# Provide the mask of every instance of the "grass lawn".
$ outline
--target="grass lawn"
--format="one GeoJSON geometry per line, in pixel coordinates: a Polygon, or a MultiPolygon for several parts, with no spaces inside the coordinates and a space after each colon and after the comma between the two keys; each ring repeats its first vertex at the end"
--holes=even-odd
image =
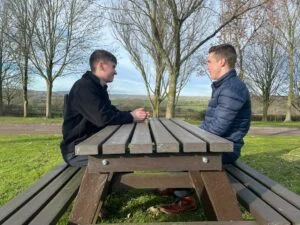
{"type": "Polygon", "coordinates": [[[43,117],[26,117],[28,118],[20,117],[12,117],[0,116],[0,125],[3,124],[24,124],[41,123],[62,123],[62,118],[52,118],[48,119],[43,117]]]}
{"type": "MultiPolygon", "coordinates": [[[[287,123],[282,122],[268,121],[269,122],[261,121],[251,121],[251,126],[256,127],[281,127],[296,128],[300,129],[300,121],[287,122],[287,123]]],[[[196,120],[187,120],[185,121],[195,125],[199,125],[202,121],[196,120]]]]}
{"type": "MultiPolygon", "coordinates": [[[[0,176],[2,180],[0,184],[0,205],[4,204],[37,180],[44,174],[56,165],[62,162],[59,149],[60,135],[0,135],[0,176]]],[[[243,152],[242,160],[298,194],[300,194],[300,137],[276,136],[247,136],[245,140],[246,143],[243,152]]],[[[160,213],[157,216],[147,212],[148,207],[175,201],[171,198],[159,198],[149,191],[143,190],[133,190],[126,192],[122,192],[116,191],[111,194],[106,204],[110,214],[108,218],[99,222],[109,223],[116,222],[125,222],[129,223],[169,221],[200,221],[206,219],[202,212],[200,203],[198,203],[198,210],[181,215],[175,216],[170,216],[160,213]]],[[[58,224],[66,224],[69,210],[58,224]]],[[[253,218],[247,213],[243,213],[244,220],[253,218]]]]}

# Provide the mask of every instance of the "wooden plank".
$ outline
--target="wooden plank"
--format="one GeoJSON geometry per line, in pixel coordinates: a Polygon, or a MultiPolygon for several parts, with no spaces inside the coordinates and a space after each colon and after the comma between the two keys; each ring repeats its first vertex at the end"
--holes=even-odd
{"type": "Polygon", "coordinates": [[[42,225],[52,224],[56,224],[59,219],[63,214],[74,198],[76,194],[80,184],[83,172],[84,172],[85,168],[83,168],[75,174],[72,178],[55,196],[39,213],[29,224],[32,225],[37,225],[44,224],[42,225]]]}
{"type": "Polygon", "coordinates": [[[282,215],[294,224],[300,224],[300,210],[276,194],[248,175],[235,167],[232,165],[226,165],[225,168],[227,171],[237,179],[245,186],[252,191],[266,202],[275,209],[282,215]]]}
{"type": "MultiPolygon", "coordinates": [[[[142,223],[144,225],[257,225],[259,224],[254,221],[212,221],[208,222],[203,221],[199,222],[166,222],[148,223],[142,223]]],[[[114,224],[105,224],[108,225],[141,225],[141,223],[112,223],[114,224]]]]}
{"type": "Polygon", "coordinates": [[[183,128],[187,130],[196,136],[208,143],[208,150],[211,152],[233,152],[233,143],[225,139],[199,128],[200,127],[195,126],[183,121],[183,120],[176,118],[172,119],[172,121],[173,121],[177,124],[183,128]]]}
{"type": "Polygon", "coordinates": [[[132,188],[147,189],[147,188],[154,189],[158,188],[162,189],[169,188],[193,188],[192,184],[187,172],[173,172],[171,173],[124,173],[117,173],[113,179],[112,188],[119,189],[128,189],[132,188]]]}
{"type": "Polygon", "coordinates": [[[3,224],[7,225],[16,224],[24,224],[26,223],[35,216],[38,211],[46,205],[49,201],[61,188],[61,187],[65,185],[68,181],[78,170],[78,168],[71,167],[67,167],[69,168],[62,173],[33,198],[14,214],[6,220],[3,224]]]}
{"type": "Polygon", "coordinates": [[[157,118],[154,118],[150,119],[150,126],[152,130],[153,135],[155,140],[156,148],[156,152],[159,153],[175,152],[179,152],[179,144],[177,141],[167,130],[160,122],[157,118]]]}
{"type": "Polygon", "coordinates": [[[182,145],[183,152],[206,152],[206,143],[202,140],[198,138],[186,130],[182,128],[181,127],[170,120],[161,118],[160,120],[171,133],[179,140],[182,145]]]}
{"type": "Polygon", "coordinates": [[[216,216],[216,220],[224,221],[235,220],[242,220],[241,212],[240,211],[236,197],[232,189],[226,173],[222,171],[218,172],[201,172],[201,175],[204,186],[216,216]]]}
{"type": "Polygon", "coordinates": [[[97,215],[97,211],[100,199],[104,197],[103,194],[108,187],[108,181],[109,173],[88,173],[88,170],[86,169],[81,183],[79,191],[75,200],[68,224],[88,224],[93,223],[94,219],[97,215]]]}
{"type": "Polygon", "coordinates": [[[257,222],[262,225],[268,225],[272,224],[281,225],[289,225],[290,223],[276,211],[257,196],[229,174],[227,174],[229,178],[231,184],[238,199],[240,204],[248,210],[251,214],[255,216],[257,222]]]}
{"type": "Polygon", "coordinates": [[[19,194],[13,199],[0,208],[0,224],[13,213],[16,211],[32,198],[38,193],[56,177],[65,170],[68,166],[68,165],[64,163],[60,165],[59,165],[39,179],[37,182],[32,185],[27,189],[19,194]]]}
{"type": "Polygon", "coordinates": [[[145,123],[137,123],[135,129],[129,148],[131,154],[152,153],[153,151],[153,145],[150,133],[148,122],[143,122],[145,123]]]}
{"type": "Polygon", "coordinates": [[[258,181],[286,200],[292,204],[299,209],[300,209],[300,196],[286,188],[285,187],[266,176],[260,173],[254,169],[244,163],[240,160],[239,160],[235,162],[235,166],[237,167],[258,181]]]}
{"type": "Polygon", "coordinates": [[[129,157],[116,155],[105,156],[101,155],[97,156],[89,156],[89,160],[88,167],[89,171],[94,172],[127,172],[148,170],[169,171],[174,171],[215,170],[222,170],[221,154],[209,154],[205,153],[205,155],[201,154],[192,153],[188,154],[173,154],[139,155],[130,155],[129,157]],[[208,159],[207,163],[203,162],[203,158],[204,156],[208,159]],[[104,160],[106,163],[102,164],[104,160]]]}
{"type": "Polygon", "coordinates": [[[85,140],[75,146],[75,154],[78,155],[96,155],[100,153],[101,151],[101,146],[117,129],[121,126],[119,125],[111,125],[113,126],[108,126],[103,129],[85,140]]]}
{"type": "Polygon", "coordinates": [[[125,154],[126,149],[131,135],[134,127],[134,124],[124,124],[102,145],[102,154],[125,154]]]}
{"type": "Polygon", "coordinates": [[[198,171],[189,171],[190,179],[191,179],[193,183],[193,186],[198,197],[201,200],[205,215],[208,220],[212,221],[216,220],[216,215],[213,207],[206,190],[205,189],[204,184],[201,175],[202,174],[198,171]]]}

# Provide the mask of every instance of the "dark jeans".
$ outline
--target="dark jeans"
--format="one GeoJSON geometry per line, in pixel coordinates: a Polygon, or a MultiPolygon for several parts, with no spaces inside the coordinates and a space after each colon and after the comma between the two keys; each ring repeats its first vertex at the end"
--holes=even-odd
{"type": "Polygon", "coordinates": [[[64,161],[68,164],[74,167],[82,167],[87,166],[88,160],[88,156],[84,155],[77,156],[73,153],[69,153],[65,155],[63,155],[63,157],[64,161]]]}

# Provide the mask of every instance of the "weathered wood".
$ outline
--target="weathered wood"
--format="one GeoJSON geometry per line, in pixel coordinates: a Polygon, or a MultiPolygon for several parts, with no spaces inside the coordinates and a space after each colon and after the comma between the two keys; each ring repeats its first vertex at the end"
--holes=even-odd
{"type": "Polygon", "coordinates": [[[57,191],[61,189],[61,187],[65,185],[65,184],[78,170],[78,168],[75,168],[71,167],[63,172],[54,180],[41,191],[33,198],[29,201],[20,209],[5,221],[4,222],[3,224],[7,225],[18,224],[24,224],[26,223],[35,216],[37,211],[38,211],[46,205],[49,200],[50,199],[55,195],[57,191]]]}
{"type": "Polygon", "coordinates": [[[89,156],[89,160],[88,167],[89,171],[94,172],[124,172],[139,171],[150,170],[173,171],[183,171],[214,170],[218,171],[222,170],[221,154],[204,154],[208,161],[207,163],[203,162],[203,154],[199,153],[191,153],[189,154],[167,154],[145,155],[131,155],[130,157],[115,155],[110,155],[108,159],[106,156],[89,156]]]}
{"type": "MultiPolygon", "coordinates": [[[[259,225],[254,221],[214,221],[208,222],[202,221],[200,222],[167,222],[149,223],[142,223],[144,225],[259,225]]],[[[113,223],[115,224],[105,224],[108,225],[141,225],[141,223],[113,223]]]]}
{"type": "Polygon", "coordinates": [[[153,135],[155,140],[156,148],[156,152],[159,153],[175,152],[179,152],[179,144],[176,139],[172,136],[160,122],[157,118],[154,118],[150,119],[150,126],[152,130],[153,135]]]}
{"type": "Polygon", "coordinates": [[[280,184],[274,181],[268,177],[262,174],[257,171],[239,160],[235,162],[235,166],[249,175],[258,181],[263,184],[277,194],[292,204],[299,209],[300,209],[300,196],[284,187],[280,184]]]}
{"type": "Polygon", "coordinates": [[[112,188],[119,189],[128,189],[132,188],[147,189],[147,188],[154,189],[158,188],[162,189],[169,188],[193,188],[192,184],[187,172],[172,172],[170,173],[117,173],[114,177],[112,184],[112,188]]]}
{"type": "Polygon", "coordinates": [[[67,164],[64,163],[56,167],[45,175],[23,192],[20,193],[20,194],[0,208],[0,224],[7,218],[15,212],[31,199],[41,190],[47,185],[61,173],[66,169],[68,168],[67,164]]]}
{"type": "Polygon", "coordinates": [[[83,167],[82,169],[75,174],[72,178],[55,196],[39,213],[29,224],[30,225],[39,225],[56,224],[59,219],[63,214],[66,210],[68,206],[74,198],[76,194],[79,187],[84,169],[83,167]]]}
{"type": "Polygon", "coordinates": [[[204,186],[207,193],[210,201],[215,213],[217,220],[225,221],[236,220],[241,220],[242,218],[240,210],[234,193],[231,187],[227,176],[225,172],[221,171],[220,172],[214,171],[216,172],[201,172],[201,175],[204,186]]]}
{"type": "Polygon", "coordinates": [[[126,149],[131,135],[134,127],[134,124],[124,124],[102,145],[102,154],[125,154],[126,149]]]}
{"type": "Polygon", "coordinates": [[[75,154],[78,155],[96,155],[100,153],[101,153],[101,146],[117,129],[121,126],[117,125],[113,125],[115,126],[108,126],[103,129],[75,146],[75,154]]]}
{"type": "Polygon", "coordinates": [[[195,191],[198,197],[202,202],[202,207],[203,205],[204,212],[208,220],[213,221],[217,219],[216,216],[214,209],[208,195],[206,190],[205,189],[204,184],[202,180],[201,173],[198,171],[190,171],[189,173],[191,181],[192,180],[195,191]]]}
{"type": "Polygon", "coordinates": [[[183,128],[187,130],[196,136],[208,143],[208,148],[210,152],[232,152],[233,150],[233,143],[225,139],[208,132],[198,127],[185,122],[183,120],[176,118],[175,118],[171,120],[183,128]]]}
{"type": "Polygon", "coordinates": [[[152,153],[153,151],[153,145],[152,141],[148,124],[148,122],[143,122],[145,123],[137,123],[129,148],[131,154],[152,153]]]}
{"type": "Polygon", "coordinates": [[[300,210],[277,195],[248,175],[243,172],[232,165],[226,165],[225,169],[245,186],[252,191],[270,205],[275,208],[278,209],[278,212],[294,224],[300,224],[300,210]]]}
{"type": "Polygon", "coordinates": [[[97,215],[98,217],[98,211],[97,211],[100,199],[104,197],[103,193],[105,193],[105,191],[108,187],[108,181],[109,173],[89,173],[88,170],[85,170],[78,194],[75,200],[69,221],[69,224],[88,224],[92,223],[97,215]]]}
{"type": "Polygon", "coordinates": [[[206,143],[189,132],[181,127],[170,120],[161,118],[160,120],[171,133],[179,140],[182,145],[183,152],[206,152],[206,143]]]}
{"type": "Polygon", "coordinates": [[[269,225],[273,224],[280,225],[290,225],[290,222],[280,215],[280,214],[249,190],[237,180],[234,178],[229,174],[228,175],[231,184],[238,199],[240,204],[248,210],[251,214],[255,216],[257,222],[262,225],[269,225]]]}

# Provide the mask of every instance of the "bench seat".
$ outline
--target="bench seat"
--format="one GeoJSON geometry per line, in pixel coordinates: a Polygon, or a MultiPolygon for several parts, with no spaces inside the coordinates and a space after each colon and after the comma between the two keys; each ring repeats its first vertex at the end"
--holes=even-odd
{"type": "Polygon", "coordinates": [[[224,166],[233,188],[241,205],[242,205],[255,216],[258,223],[260,224],[293,225],[300,225],[300,196],[296,194],[247,165],[239,160],[232,165],[224,165],[224,166]]]}
{"type": "Polygon", "coordinates": [[[56,167],[45,175],[30,187],[0,208],[0,224],[14,225],[29,224],[37,224],[42,225],[51,224],[55,224],[66,210],[68,206],[75,197],[81,181],[83,169],[71,167],[64,163],[56,167]]]}

